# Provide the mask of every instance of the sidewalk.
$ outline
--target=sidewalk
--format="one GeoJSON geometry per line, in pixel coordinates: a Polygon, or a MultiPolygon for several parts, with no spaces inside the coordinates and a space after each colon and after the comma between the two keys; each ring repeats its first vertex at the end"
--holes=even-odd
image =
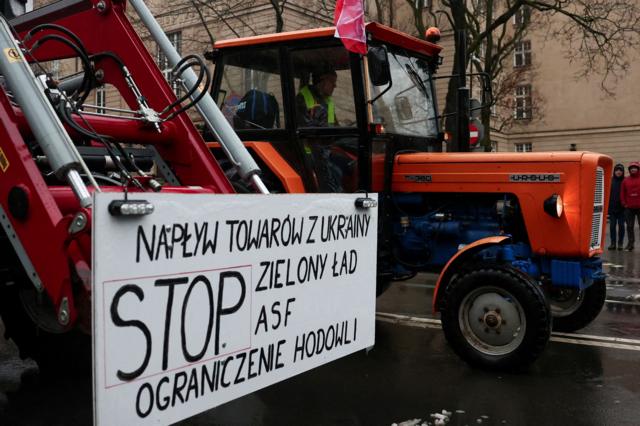
{"type": "MultiPolygon", "coordinates": [[[[602,255],[604,270],[608,274],[607,281],[607,300],[631,303],[635,306],[640,306],[640,231],[636,225],[635,236],[636,245],[635,251],[630,252],[623,250],[607,250],[610,241],[607,222],[607,237],[604,251],[602,255]]],[[[627,244],[627,239],[625,236],[624,244],[625,248],[627,244]]]]}

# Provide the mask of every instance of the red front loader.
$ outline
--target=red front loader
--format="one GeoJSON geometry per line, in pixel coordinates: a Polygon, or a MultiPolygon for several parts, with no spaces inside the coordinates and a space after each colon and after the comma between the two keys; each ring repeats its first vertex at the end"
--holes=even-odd
{"type": "MultiPolygon", "coordinates": [[[[179,101],[126,17],[124,0],[65,0],[16,18],[9,23],[2,17],[0,28],[2,88],[0,94],[0,220],[2,225],[1,248],[0,314],[5,325],[7,337],[14,340],[23,356],[33,357],[42,367],[59,368],[79,362],[90,366],[91,288],[91,251],[92,193],[96,191],[122,192],[221,193],[234,192],[185,112],[190,106],[207,107],[208,96],[200,96],[197,87],[209,78],[202,60],[192,56],[181,60],[173,50],[165,52],[184,80],[198,83],[179,101]],[[127,106],[117,110],[89,105],[89,93],[107,85],[122,98],[127,106]],[[73,65],[74,59],[80,72],[66,76],[51,76],[45,66],[65,59],[73,65]],[[200,69],[197,77],[191,69],[200,69]]],[[[150,213],[149,206],[126,200],[114,214],[139,215],[150,213]]],[[[133,0],[130,5],[134,6],[153,34],[159,28],[142,2],[133,0]]],[[[245,161],[235,161],[245,167],[245,177],[259,186],[258,169],[245,161]]],[[[220,135],[231,129],[217,126],[217,115],[206,118],[220,135]]],[[[242,147],[230,146],[228,150],[237,159],[242,157],[242,147]]],[[[163,33],[156,41],[161,45],[165,42],[163,33]]]]}

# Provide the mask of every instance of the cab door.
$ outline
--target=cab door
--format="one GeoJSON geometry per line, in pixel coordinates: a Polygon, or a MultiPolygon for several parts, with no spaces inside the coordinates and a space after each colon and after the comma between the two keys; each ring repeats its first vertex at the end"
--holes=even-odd
{"type": "MultiPolygon", "coordinates": [[[[218,52],[215,58],[215,75],[212,93],[225,117],[252,154],[263,172],[263,179],[271,191],[278,192],[284,191],[288,186],[282,182],[283,169],[293,169],[290,178],[298,182],[302,179],[306,192],[314,191],[306,178],[305,167],[297,145],[294,126],[291,125],[284,93],[283,82],[287,79],[285,54],[287,49],[281,45],[266,45],[264,46],[243,46],[218,52]],[[273,153],[266,158],[266,153],[273,153]]],[[[230,180],[236,184],[243,185],[233,168],[217,144],[212,144],[212,151],[227,173],[230,180]]],[[[215,140],[212,134],[205,132],[205,140],[210,141],[215,140]]]]}
{"type": "Polygon", "coordinates": [[[313,192],[354,192],[358,190],[368,189],[368,179],[360,179],[364,170],[359,165],[368,163],[362,161],[363,155],[367,157],[366,126],[366,116],[363,112],[364,99],[359,57],[348,52],[338,41],[330,40],[322,44],[293,46],[289,50],[289,65],[288,92],[290,123],[294,127],[296,142],[302,154],[313,192]]]}

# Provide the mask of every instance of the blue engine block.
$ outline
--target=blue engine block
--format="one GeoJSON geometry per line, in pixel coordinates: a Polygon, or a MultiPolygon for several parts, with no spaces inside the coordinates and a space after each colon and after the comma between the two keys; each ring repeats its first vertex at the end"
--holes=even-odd
{"type": "MultiPolygon", "coordinates": [[[[495,202],[493,205],[479,206],[475,204],[463,205],[456,204],[436,209],[421,216],[407,215],[399,215],[394,222],[394,235],[399,258],[409,265],[420,266],[425,269],[441,267],[458,251],[460,247],[486,237],[500,234],[501,229],[498,215],[495,208],[495,202]]],[[[406,207],[420,203],[423,199],[415,194],[401,194],[396,196],[396,201],[406,207]]]]}
{"type": "Polygon", "coordinates": [[[522,235],[513,235],[512,231],[524,228],[516,226],[518,215],[508,214],[507,207],[500,207],[499,199],[478,197],[472,200],[463,197],[438,203],[432,203],[434,207],[429,209],[411,208],[424,205],[424,194],[395,194],[395,200],[397,213],[394,219],[394,257],[396,261],[394,274],[398,277],[408,276],[412,273],[423,271],[438,271],[465,245],[487,237],[508,233],[513,236],[511,243],[490,247],[476,255],[480,260],[490,263],[507,263],[536,279],[550,283],[554,286],[578,288],[584,289],[594,282],[605,278],[602,268],[602,262],[599,258],[579,259],[542,257],[532,254],[529,246],[522,235]]]}

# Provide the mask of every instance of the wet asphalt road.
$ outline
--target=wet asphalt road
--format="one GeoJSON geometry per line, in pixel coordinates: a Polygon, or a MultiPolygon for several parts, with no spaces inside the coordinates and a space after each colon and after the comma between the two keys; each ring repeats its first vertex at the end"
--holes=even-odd
{"type": "MultiPolygon", "coordinates": [[[[449,425],[640,425],[640,415],[640,250],[633,252],[605,252],[606,268],[609,275],[607,305],[595,322],[575,336],[555,335],[543,355],[528,372],[519,374],[496,374],[472,369],[457,358],[449,348],[430,309],[435,275],[421,275],[407,282],[397,283],[378,299],[378,313],[375,348],[368,354],[361,352],[313,370],[184,421],[182,425],[389,425],[419,419],[432,421],[429,415],[446,410],[453,412],[449,425]]],[[[21,361],[14,346],[3,340],[0,344],[0,425],[63,425],[90,424],[92,420],[91,384],[89,378],[50,381],[40,377],[36,366],[31,361],[21,361]]]]}

